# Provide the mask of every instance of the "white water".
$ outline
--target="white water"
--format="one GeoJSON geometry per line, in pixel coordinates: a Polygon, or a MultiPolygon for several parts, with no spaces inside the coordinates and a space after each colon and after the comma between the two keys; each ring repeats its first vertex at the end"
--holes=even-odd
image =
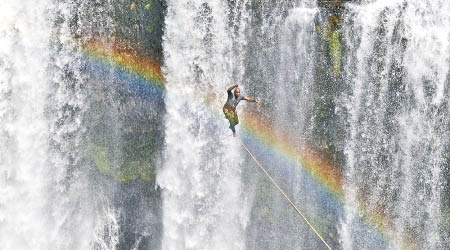
{"type": "MultiPolygon", "coordinates": [[[[244,152],[233,138],[221,111],[221,106],[226,97],[225,89],[237,81],[255,86],[266,98],[262,105],[274,112],[274,123],[281,128],[287,124],[300,140],[314,136],[315,102],[325,96],[315,90],[317,61],[326,58],[313,56],[322,53],[316,26],[322,10],[315,6],[316,1],[301,1],[294,3],[267,1],[256,7],[263,13],[258,27],[253,27],[249,8],[250,1],[177,1],[168,1],[164,47],[167,113],[166,117],[165,160],[157,176],[157,184],[163,189],[163,221],[162,249],[252,249],[245,244],[260,241],[270,249],[317,247],[322,246],[274,189],[267,184],[262,195],[245,186],[241,179],[244,166],[251,172],[258,172],[250,163],[244,165],[244,152]],[[274,221],[251,221],[250,212],[261,213],[274,221]],[[258,43],[250,44],[247,40],[255,28],[259,29],[258,43]],[[264,79],[250,83],[246,76],[264,79]],[[254,64],[261,71],[252,71],[248,64],[254,64]],[[259,204],[249,198],[266,199],[259,204]],[[250,223],[256,230],[247,230],[250,223]]],[[[409,249],[408,240],[419,249],[445,249],[448,245],[441,227],[443,221],[442,200],[445,145],[450,141],[448,129],[448,82],[450,54],[450,2],[443,0],[425,1],[372,0],[347,5],[341,35],[345,50],[342,73],[344,80],[342,93],[336,96],[337,114],[344,122],[340,124],[346,132],[343,144],[346,162],[344,169],[344,212],[342,217],[329,219],[340,235],[337,243],[344,249],[409,249]],[[368,210],[383,211],[391,224],[391,229],[382,228],[372,233],[361,227],[362,218],[358,203],[368,210]],[[372,236],[379,234],[386,238],[386,245],[372,241],[372,236]]],[[[120,226],[121,210],[109,199],[114,192],[98,183],[81,161],[82,136],[87,125],[82,117],[87,113],[89,75],[82,71],[83,57],[75,48],[74,33],[88,39],[95,34],[105,39],[114,34],[114,23],[110,15],[113,6],[108,2],[99,7],[94,1],[58,2],[49,0],[23,1],[1,0],[0,8],[0,248],[8,250],[39,249],[118,249],[124,232],[120,226]],[[75,29],[68,24],[74,15],[80,15],[75,29]]],[[[315,212],[323,200],[307,197],[311,191],[298,190],[304,175],[276,179],[286,186],[295,201],[313,217],[322,217],[315,212]]],[[[146,224],[130,227],[142,236],[153,230],[146,224]]],[[[119,118],[109,122],[117,130],[111,134],[120,135],[119,118]]],[[[140,249],[140,238],[133,243],[133,249],[140,249]]]]}
{"type": "MultiPolygon", "coordinates": [[[[219,102],[226,100],[226,88],[242,78],[240,59],[233,52],[233,44],[241,44],[245,42],[231,39],[242,37],[238,34],[232,34],[228,27],[228,18],[233,18],[237,26],[241,24],[240,18],[246,18],[244,12],[240,17],[230,13],[226,2],[217,0],[206,3],[202,1],[168,1],[168,6],[164,39],[165,71],[167,83],[166,103],[167,109],[165,162],[158,176],[158,184],[163,190],[163,228],[162,249],[172,250],[195,249],[245,249],[245,228],[248,218],[248,210],[241,185],[242,152],[237,140],[233,139],[221,111],[221,104],[213,99],[218,97],[219,102]],[[212,107],[204,104],[207,97],[211,97],[214,101],[212,107]]],[[[233,7],[233,11],[242,11],[242,9],[233,7]]]]}
{"type": "MultiPolygon", "coordinates": [[[[275,73],[276,81],[273,96],[275,113],[273,119],[274,127],[283,129],[275,129],[274,133],[282,134],[288,132],[291,136],[291,140],[299,144],[305,143],[305,138],[310,138],[313,133],[315,77],[316,50],[317,46],[315,20],[318,16],[319,10],[315,5],[315,1],[298,1],[289,9],[285,18],[281,20],[279,39],[279,43],[275,45],[275,49],[279,50],[279,64],[277,64],[275,73]]],[[[310,228],[294,214],[291,207],[287,205],[284,199],[270,185],[268,190],[272,190],[270,200],[270,212],[276,216],[276,223],[283,226],[269,227],[265,225],[260,226],[263,228],[267,227],[272,231],[259,230],[258,233],[273,235],[267,249],[323,249],[323,243],[317,240],[312,234],[310,228]]],[[[285,174],[278,169],[283,169],[282,162],[278,165],[272,166],[265,164],[270,170],[272,174],[280,172],[276,179],[297,205],[301,206],[301,210],[309,219],[321,217],[319,210],[314,208],[322,202],[311,194],[311,190],[302,189],[302,185],[307,182],[308,176],[294,171],[285,174]]],[[[253,248],[261,247],[261,243],[253,248]]]]}
{"type": "Polygon", "coordinates": [[[276,114],[277,124],[291,124],[290,131],[298,134],[296,140],[300,141],[307,136],[311,136],[312,121],[311,113],[314,102],[313,100],[314,82],[314,68],[316,44],[314,35],[316,27],[314,21],[319,10],[312,4],[308,6],[296,6],[290,9],[282,27],[279,48],[280,46],[280,63],[277,70],[278,74],[277,89],[276,94],[277,104],[276,108],[278,111],[276,114]]]}
{"type": "Polygon", "coordinates": [[[87,77],[82,75],[80,54],[73,51],[75,45],[68,27],[73,9],[72,3],[56,3],[50,0],[26,1],[21,2],[5,0],[0,3],[1,14],[0,21],[0,235],[1,249],[9,250],[32,249],[114,249],[118,241],[116,215],[114,210],[109,209],[107,201],[94,201],[95,194],[89,192],[88,179],[80,170],[80,137],[83,131],[81,118],[84,111],[86,100],[82,89],[87,77]]]}
{"type": "Polygon", "coordinates": [[[45,2],[34,4],[24,4],[22,8],[17,8],[15,1],[2,1],[1,7],[2,11],[0,50],[1,62],[0,80],[1,98],[1,141],[0,170],[1,174],[0,217],[0,241],[5,249],[50,249],[46,231],[54,226],[47,213],[47,191],[51,181],[48,174],[50,169],[46,168],[48,160],[46,139],[49,135],[48,129],[49,125],[44,115],[45,98],[49,90],[49,80],[42,65],[49,61],[49,54],[45,53],[50,33],[46,18],[42,15],[48,8],[45,2]]]}
{"type": "Polygon", "coordinates": [[[449,122],[442,109],[445,104],[447,77],[449,72],[450,4],[446,1],[380,1],[366,1],[360,5],[348,5],[347,20],[344,38],[348,45],[350,54],[346,62],[346,80],[351,91],[343,100],[348,111],[349,136],[345,151],[347,156],[346,177],[346,213],[341,229],[341,238],[344,249],[366,249],[364,236],[356,228],[354,223],[358,217],[357,200],[364,196],[363,204],[370,210],[383,209],[388,217],[393,219],[393,232],[386,231],[390,249],[409,248],[405,240],[410,238],[415,246],[424,249],[443,249],[442,237],[439,228],[442,219],[441,214],[442,172],[445,166],[443,160],[444,147],[449,135],[445,127],[449,122]]]}

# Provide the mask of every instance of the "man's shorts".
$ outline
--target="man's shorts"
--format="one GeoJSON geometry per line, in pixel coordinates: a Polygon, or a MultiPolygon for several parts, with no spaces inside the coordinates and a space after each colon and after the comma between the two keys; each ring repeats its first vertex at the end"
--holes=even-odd
{"type": "Polygon", "coordinates": [[[229,120],[231,125],[235,126],[236,125],[239,123],[239,120],[237,115],[235,109],[232,109],[234,108],[224,106],[223,109],[224,115],[225,113],[225,118],[229,120]]]}

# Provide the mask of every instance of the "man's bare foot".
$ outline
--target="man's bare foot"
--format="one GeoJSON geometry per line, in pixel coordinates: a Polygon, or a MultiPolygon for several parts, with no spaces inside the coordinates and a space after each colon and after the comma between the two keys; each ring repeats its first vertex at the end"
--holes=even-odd
{"type": "Polygon", "coordinates": [[[237,133],[233,133],[234,138],[235,137],[238,137],[237,133]]]}

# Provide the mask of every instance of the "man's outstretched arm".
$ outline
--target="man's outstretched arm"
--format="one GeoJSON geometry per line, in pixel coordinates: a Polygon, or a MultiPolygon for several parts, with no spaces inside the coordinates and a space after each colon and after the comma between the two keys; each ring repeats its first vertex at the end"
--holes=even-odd
{"type": "Polygon", "coordinates": [[[231,92],[234,88],[238,87],[238,84],[236,84],[232,86],[227,89],[227,92],[230,93],[231,93],[231,92]]]}
{"type": "Polygon", "coordinates": [[[255,102],[256,104],[260,104],[260,103],[257,99],[249,97],[246,97],[243,99],[249,102],[255,102]]]}

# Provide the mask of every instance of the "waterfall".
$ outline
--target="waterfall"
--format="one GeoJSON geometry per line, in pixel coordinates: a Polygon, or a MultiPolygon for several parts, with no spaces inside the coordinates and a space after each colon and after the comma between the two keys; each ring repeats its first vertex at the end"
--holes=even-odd
{"type": "Polygon", "coordinates": [[[290,198],[332,249],[450,249],[450,243],[450,117],[450,2],[446,0],[365,0],[343,1],[301,0],[189,0],[102,1],[82,0],[0,0],[0,250],[50,249],[85,250],[148,249],[181,250],[325,249],[324,244],[261,171],[240,144],[244,144],[290,198]],[[245,96],[258,97],[261,106],[241,102],[237,110],[240,122],[237,127],[239,138],[234,138],[222,111],[227,88],[238,82],[245,96]]]}
{"type": "Polygon", "coordinates": [[[107,197],[90,192],[89,173],[83,160],[82,137],[85,130],[83,122],[86,108],[86,95],[85,91],[87,75],[82,69],[84,62],[75,42],[71,21],[77,13],[79,4],[70,2],[38,1],[24,1],[20,2],[7,0],[1,2],[2,16],[0,26],[0,176],[0,240],[2,249],[116,249],[118,234],[116,212],[110,205],[107,197]]]}
{"type": "Polygon", "coordinates": [[[346,20],[343,28],[347,54],[344,71],[344,80],[348,89],[339,101],[348,113],[348,142],[345,148],[347,163],[345,169],[346,210],[341,230],[341,238],[344,249],[363,249],[365,244],[364,234],[357,230],[354,223],[359,215],[357,209],[361,205],[373,211],[381,212],[392,220],[389,249],[398,249],[406,247],[410,242],[422,249],[444,249],[440,227],[442,221],[441,208],[441,194],[443,190],[443,171],[445,167],[444,154],[449,137],[448,130],[448,102],[449,44],[450,32],[448,28],[450,4],[445,1],[383,1],[379,0],[347,5],[346,20]]]}
{"type": "Polygon", "coordinates": [[[180,250],[185,249],[245,249],[245,228],[248,218],[248,206],[241,188],[241,171],[243,159],[238,141],[233,138],[221,111],[221,107],[226,99],[226,89],[242,79],[242,61],[237,53],[240,49],[232,46],[246,43],[241,38],[239,25],[246,19],[246,1],[237,1],[229,6],[225,1],[168,1],[168,5],[163,47],[165,57],[166,95],[165,100],[167,109],[165,139],[165,161],[158,175],[157,182],[163,190],[163,230],[162,249],[180,250]],[[234,29],[230,29],[229,22],[233,25],[234,29]]]}
{"type": "Polygon", "coordinates": [[[277,124],[291,124],[289,129],[298,136],[297,140],[300,141],[312,134],[312,115],[314,100],[311,98],[314,91],[314,66],[316,50],[315,32],[315,20],[318,10],[314,5],[310,4],[309,6],[296,6],[290,10],[282,26],[279,45],[280,55],[280,63],[277,71],[279,79],[277,79],[277,88],[275,92],[277,101],[276,108],[277,124]]]}
{"type": "Polygon", "coordinates": [[[47,141],[49,125],[45,115],[45,98],[50,92],[49,80],[42,65],[48,63],[50,59],[46,49],[50,33],[48,21],[43,14],[48,9],[45,2],[34,4],[23,4],[19,9],[14,1],[6,1],[1,4],[3,10],[1,26],[0,54],[1,76],[0,84],[1,102],[0,120],[1,126],[1,151],[0,166],[1,170],[0,227],[2,247],[9,249],[46,249],[50,248],[46,232],[54,226],[46,214],[47,190],[51,184],[50,171],[47,167],[48,157],[48,148],[47,141]]]}

